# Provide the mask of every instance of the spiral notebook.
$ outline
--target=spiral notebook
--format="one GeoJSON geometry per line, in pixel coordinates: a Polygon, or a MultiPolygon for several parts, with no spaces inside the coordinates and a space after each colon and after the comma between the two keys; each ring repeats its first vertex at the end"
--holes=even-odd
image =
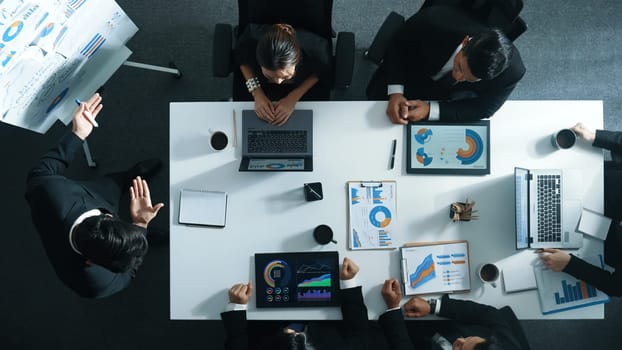
{"type": "Polygon", "coordinates": [[[228,195],[224,192],[186,189],[182,189],[180,197],[179,224],[225,227],[228,195]]]}

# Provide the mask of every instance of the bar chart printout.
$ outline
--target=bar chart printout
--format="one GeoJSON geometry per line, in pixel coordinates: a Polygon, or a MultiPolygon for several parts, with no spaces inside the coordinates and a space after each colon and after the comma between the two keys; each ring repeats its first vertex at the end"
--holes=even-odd
{"type": "MultiPolygon", "coordinates": [[[[609,302],[609,298],[606,294],[592,286],[565,273],[557,272],[552,271],[542,266],[535,266],[534,271],[538,288],[538,293],[543,314],[547,314],[609,302]]],[[[583,259],[592,264],[598,266],[603,267],[602,256],[597,256],[583,259]]]]}

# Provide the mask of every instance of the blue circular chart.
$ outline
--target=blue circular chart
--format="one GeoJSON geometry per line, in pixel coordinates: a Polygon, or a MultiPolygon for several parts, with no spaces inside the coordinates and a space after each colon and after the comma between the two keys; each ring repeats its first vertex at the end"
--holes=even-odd
{"type": "Polygon", "coordinates": [[[383,228],[389,225],[391,221],[391,212],[387,207],[383,206],[376,206],[371,210],[369,215],[369,219],[372,225],[379,228],[383,228]]]}

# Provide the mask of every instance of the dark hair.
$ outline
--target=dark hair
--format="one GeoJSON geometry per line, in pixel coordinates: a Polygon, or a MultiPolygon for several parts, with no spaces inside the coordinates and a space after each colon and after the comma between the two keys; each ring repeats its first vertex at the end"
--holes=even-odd
{"type": "Polygon", "coordinates": [[[144,229],[135,225],[127,223],[106,215],[100,215],[85,219],[77,228],[73,236],[76,247],[85,257],[94,263],[103,267],[113,272],[126,272],[133,268],[137,267],[142,263],[143,257],[148,252],[148,244],[144,229]]]}
{"type": "Polygon", "coordinates": [[[300,57],[300,51],[294,29],[290,25],[284,24],[275,24],[259,39],[256,51],[256,57],[257,61],[260,66],[273,71],[286,68],[299,63],[300,57]]]}
{"type": "Polygon", "coordinates": [[[513,48],[509,39],[498,29],[493,29],[473,35],[469,41],[463,48],[463,54],[466,56],[468,65],[473,75],[479,79],[488,80],[492,79],[499,75],[508,67],[513,48]]]}
{"type": "Polygon", "coordinates": [[[494,335],[487,338],[484,338],[485,342],[477,344],[473,349],[474,350],[501,350],[499,342],[497,338],[494,335]]]}
{"type": "Polygon", "coordinates": [[[265,338],[262,343],[260,349],[265,350],[302,350],[306,349],[306,338],[304,334],[283,333],[279,333],[265,338]]]}

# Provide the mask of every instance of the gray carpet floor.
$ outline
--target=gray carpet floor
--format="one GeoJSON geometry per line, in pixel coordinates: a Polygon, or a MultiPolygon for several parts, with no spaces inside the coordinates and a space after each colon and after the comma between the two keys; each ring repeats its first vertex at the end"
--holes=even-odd
{"type": "MultiPolygon", "coordinates": [[[[79,299],[59,282],[49,264],[30,219],[28,207],[23,197],[26,172],[38,157],[58,140],[67,128],[57,124],[44,136],[0,123],[0,158],[7,160],[0,174],[3,192],[0,210],[3,223],[0,262],[2,276],[0,348],[7,349],[220,349],[223,343],[223,329],[219,321],[169,321],[169,282],[168,251],[166,247],[153,247],[131,288],[108,299],[94,301],[79,299]]],[[[68,171],[71,176],[84,178],[129,167],[138,160],[153,157],[168,158],[168,103],[172,101],[212,101],[228,99],[231,89],[231,79],[215,78],[211,75],[213,29],[216,22],[235,23],[237,16],[237,2],[232,0],[177,1],[149,0],[117,0],[140,29],[127,45],[134,52],[130,60],[165,66],[173,60],[183,72],[183,78],[178,80],[166,74],[122,66],[104,87],[104,110],[99,119],[102,125],[89,139],[98,168],[88,169],[83,159],[77,159],[68,171]]],[[[527,68],[527,73],[510,98],[515,100],[596,99],[604,101],[605,128],[622,131],[622,97],[617,84],[622,82],[621,49],[619,35],[622,31],[622,2],[615,0],[570,1],[566,0],[526,1],[522,15],[530,29],[516,41],[527,68]]],[[[408,17],[420,7],[422,0],[334,0],[334,30],[356,32],[357,57],[354,82],[348,90],[339,94],[339,99],[354,100],[364,99],[364,89],[375,66],[360,58],[387,14],[393,10],[408,17]]],[[[617,297],[605,306],[606,320],[522,321],[533,349],[619,349],[622,336],[618,329],[622,321],[622,304],[617,297]]],[[[165,200],[168,196],[168,163],[163,171],[150,183],[154,200],[165,200]]],[[[165,207],[154,224],[166,228],[169,214],[165,207]]],[[[411,330],[416,330],[416,323],[410,323],[411,330]]],[[[578,121],[568,120],[569,127],[578,121]]]]}

